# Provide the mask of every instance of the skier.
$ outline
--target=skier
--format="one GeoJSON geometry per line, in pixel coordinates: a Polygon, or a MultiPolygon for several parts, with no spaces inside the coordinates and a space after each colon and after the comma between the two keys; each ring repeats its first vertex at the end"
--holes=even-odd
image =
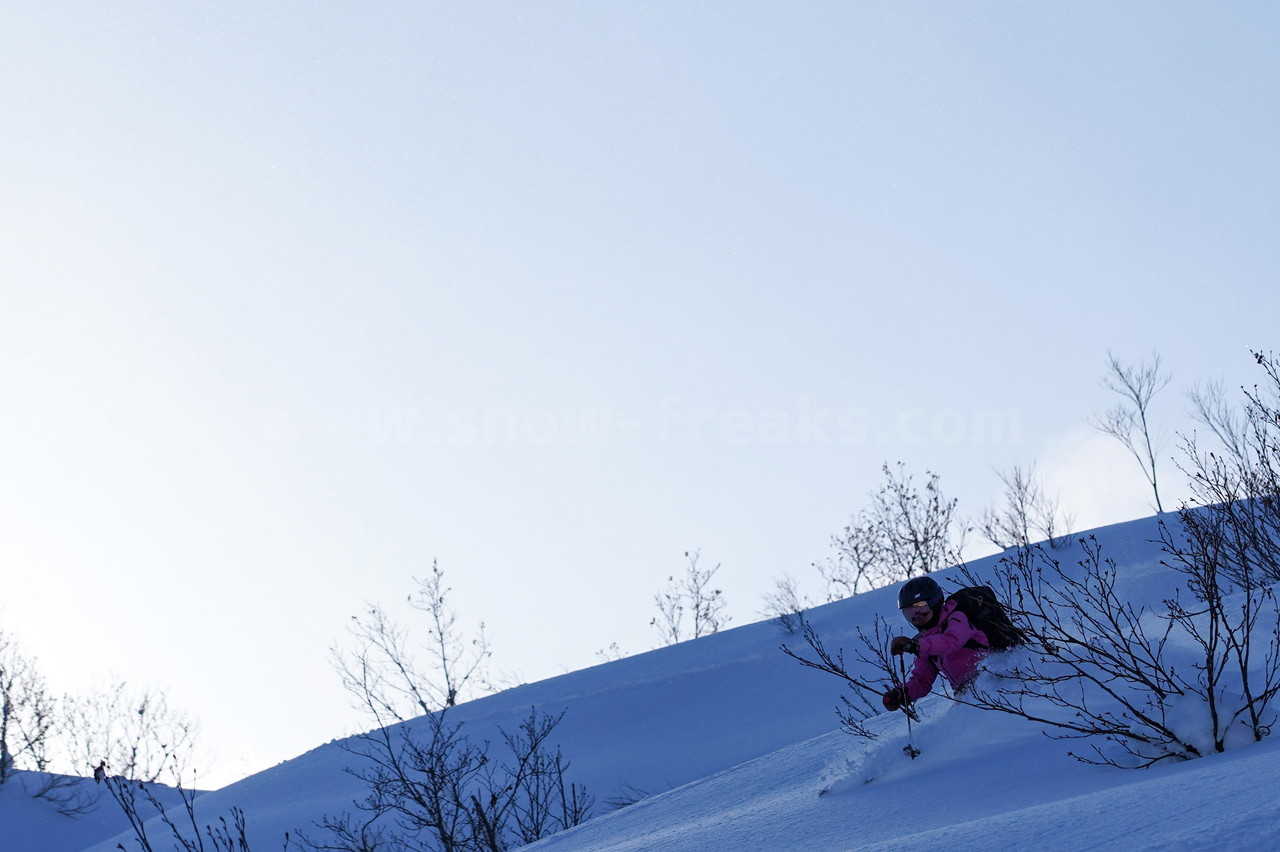
{"type": "Polygon", "coordinates": [[[972,626],[963,612],[958,611],[956,601],[946,599],[943,591],[931,577],[924,576],[910,579],[899,589],[898,604],[905,618],[919,631],[915,637],[897,636],[891,640],[890,653],[901,656],[905,651],[917,656],[911,675],[904,684],[885,692],[881,701],[886,709],[892,711],[921,698],[930,692],[938,674],[942,674],[957,693],[962,692],[976,676],[980,659],[990,647],[986,634],[972,626]]]}

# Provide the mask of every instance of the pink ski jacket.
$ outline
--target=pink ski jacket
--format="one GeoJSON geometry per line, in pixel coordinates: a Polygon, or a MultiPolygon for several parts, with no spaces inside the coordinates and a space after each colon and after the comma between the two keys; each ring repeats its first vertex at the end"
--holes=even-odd
{"type": "Polygon", "coordinates": [[[906,686],[907,696],[912,702],[930,693],[938,674],[942,674],[955,691],[963,690],[977,674],[979,661],[989,648],[989,641],[983,632],[972,627],[968,619],[962,612],[957,612],[955,601],[946,601],[943,606],[936,624],[915,636],[920,650],[906,686]]]}

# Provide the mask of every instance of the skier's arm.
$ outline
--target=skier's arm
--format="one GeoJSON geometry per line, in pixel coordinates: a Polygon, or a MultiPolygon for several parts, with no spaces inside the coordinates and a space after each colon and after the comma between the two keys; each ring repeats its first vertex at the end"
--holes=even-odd
{"type": "Polygon", "coordinates": [[[911,701],[916,701],[929,693],[939,673],[938,669],[931,658],[923,653],[917,657],[912,672],[905,685],[907,697],[911,701]]]}

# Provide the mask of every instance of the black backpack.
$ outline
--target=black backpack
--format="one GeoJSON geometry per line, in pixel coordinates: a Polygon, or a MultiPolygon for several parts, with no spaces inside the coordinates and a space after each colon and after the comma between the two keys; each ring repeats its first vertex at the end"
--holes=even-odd
{"type": "MultiPolygon", "coordinates": [[[[965,614],[972,626],[986,635],[992,651],[999,651],[1025,644],[1027,640],[1026,633],[1012,623],[1004,606],[989,586],[981,585],[961,588],[948,596],[946,600],[955,602],[957,610],[965,614]]],[[[972,647],[979,647],[976,642],[972,647]]]]}

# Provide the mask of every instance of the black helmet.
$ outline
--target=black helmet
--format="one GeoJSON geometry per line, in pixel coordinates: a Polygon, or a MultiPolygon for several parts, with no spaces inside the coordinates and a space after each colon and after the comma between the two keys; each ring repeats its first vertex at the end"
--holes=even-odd
{"type": "Polygon", "coordinates": [[[900,589],[898,595],[898,602],[899,610],[921,601],[927,601],[932,609],[937,610],[943,602],[945,596],[940,586],[930,576],[920,576],[907,581],[900,589]]]}

